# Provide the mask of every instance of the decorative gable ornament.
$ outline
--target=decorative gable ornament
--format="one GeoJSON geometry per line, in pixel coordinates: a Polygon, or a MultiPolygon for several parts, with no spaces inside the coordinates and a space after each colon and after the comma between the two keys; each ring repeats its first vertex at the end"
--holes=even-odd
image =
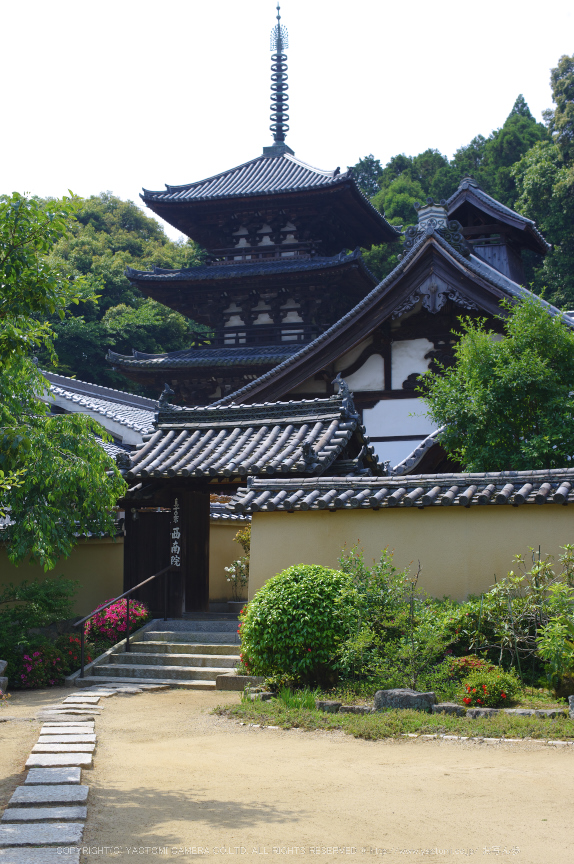
{"type": "Polygon", "coordinates": [[[435,204],[433,197],[428,197],[426,205],[422,206],[417,202],[413,205],[418,213],[418,225],[406,228],[403,248],[406,253],[413,248],[424,238],[436,232],[451,246],[460,254],[466,257],[470,255],[471,251],[462,233],[462,226],[457,220],[449,220],[445,200],[441,200],[439,204],[435,204]]]}
{"type": "Polygon", "coordinates": [[[442,279],[431,272],[416,290],[405,299],[393,312],[392,319],[398,318],[415,307],[422,298],[422,307],[432,314],[438,313],[445,305],[448,299],[452,300],[455,304],[469,310],[475,310],[479,307],[471,300],[465,297],[455,288],[442,279]]]}

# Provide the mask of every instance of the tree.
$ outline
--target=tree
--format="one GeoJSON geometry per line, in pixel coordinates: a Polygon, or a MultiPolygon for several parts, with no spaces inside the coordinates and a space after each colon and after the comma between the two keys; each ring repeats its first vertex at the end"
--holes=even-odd
{"type": "Polygon", "coordinates": [[[543,140],[533,146],[514,166],[511,171],[519,197],[515,205],[519,211],[530,218],[535,219],[539,227],[553,247],[542,262],[537,262],[532,281],[534,290],[539,293],[546,289],[547,296],[558,305],[567,304],[569,308],[574,308],[574,57],[561,57],[557,67],[551,70],[552,97],[556,107],[543,112],[553,140],[543,140]]]}
{"type": "Polygon", "coordinates": [[[484,322],[461,318],[462,333],[455,348],[456,364],[438,374],[428,372],[420,378],[420,390],[429,407],[429,415],[437,425],[446,427],[440,437],[441,445],[469,471],[530,470],[555,468],[569,465],[574,454],[574,394],[571,387],[574,377],[574,334],[561,316],[549,314],[548,308],[535,298],[527,298],[513,306],[508,302],[502,318],[505,334],[502,338],[484,327],[484,322]]]}
{"type": "Polygon", "coordinates": [[[370,198],[378,192],[379,188],[379,178],[381,177],[383,169],[379,160],[374,158],[372,154],[361,159],[353,166],[349,166],[349,170],[352,170],[357,184],[366,197],[370,198]]]}
{"type": "Polygon", "coordinates": [[[545,119],[565,162],[574,162],[574,56],[563,55],[560,59],[557,67],[551,70],[551,84],[553,100],[556,106],[555,111],[549,110],[544,113],[545,119]]]}
{"type": "Polygon", "coordinates": [[[42,317],[48,312],[64,315],[67,303],[95,297],[80,280],[71,283],[59,269],[48,262],[45,255],[55,236],[60,240],[67,236],[75,202],[42,202],[16,194],[0,199],[0,236],[3,240],[0,276],[5,290],[0,329],[0,473],[0,510],[11,518],[2,536],[11,560],[17,563],[29,557],[50,570],[59,557],[69,555],[81,534],[114,532],[115,502],[126,486],[117,469],[95,437],[109,438],[104,429],[85,414],[51,415],[50,410],[37,396],[50,386],[26,352],[40,345],[51,355],[54,333],[42,317]]]}
{"type": "Polygon", "coordinates": [[[95,293],[81,280],[69,280],[58,270],[47,265],[44,258],[54,244],[65,237],[71,216],[79,208],[79,199],[71,198],[46,202],[14,193],[0,196],[0,361],[14,355],[26,356],[32,349],[40,347],[51,350],[53,334],[46,320],[50,316],[63,317],[68,306],[81,300],[95,299],[95,293]]]}

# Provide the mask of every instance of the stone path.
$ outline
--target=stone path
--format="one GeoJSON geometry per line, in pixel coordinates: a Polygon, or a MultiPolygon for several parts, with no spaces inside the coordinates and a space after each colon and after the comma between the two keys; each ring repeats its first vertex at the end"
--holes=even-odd
{"type": "Polygon", "coordinates": [[[93,767],[93,756],[96,746],[95,720],[105,707],[99,701],[114,696],[129,696],[149,690],[167,689],[168,685],[143,684],[138,686],[128,685],[96,685],[84,689],[80,694],[68,696],[60,703],[42,709],[37,718],[44,721],[38,741],[26,763],[29,770],[23,785],[16,788],[0,821],[0,864],[61,864],[64,857],[61,850],[66,847],[66,864],[79,864],[80,851],[87,811],[88,786],[81,783],[81,770],[93,767]]]}

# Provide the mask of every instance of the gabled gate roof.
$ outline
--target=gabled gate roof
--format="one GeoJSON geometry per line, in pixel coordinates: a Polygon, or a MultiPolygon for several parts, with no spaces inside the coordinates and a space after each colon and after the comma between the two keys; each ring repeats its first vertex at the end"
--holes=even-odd
{"type": "Polygon", "coordinates": [[[331,398],[222,407],[180,408],[171,405],[160,407],[156,417],[156,430],[144,446],[129,459],[125,458],[121,461],[122,473],[129,482],[149,478],[229,478],[262,475],[286,474],[302,476],[336,473],[340,474],[381,473],[378,461],[343,381],[341,393],[331,398]]]}

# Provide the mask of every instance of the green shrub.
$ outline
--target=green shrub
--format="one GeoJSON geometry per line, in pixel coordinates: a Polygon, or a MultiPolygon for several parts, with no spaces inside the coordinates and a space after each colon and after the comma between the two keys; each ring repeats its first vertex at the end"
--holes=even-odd
{"type": "Polygon", "coordinates": [[[539,634],[538,650],[540,656],[545,664],[548,680],[556,696],[565,697],[574,694],[574,623],[571,618],[564,616],[557,616],[550,620],[546,626],[542,628],[539,634]]]}
{"type": "Polygon", "coordinates": [[[296,565],[278,574],[264,584],[240,616],[240,629],[244,662],[254,675],[287,675],[301,683],[327,682],[336,677],[336,652],[355,624],[358,614],[358,599],[351,575],[314,565],[296,565]]]}
{"type": "Polygon", "coordinates": [[[51,686],[60,683],[67,672],[66,666],[47,634],[41,630],[71,617],[73,596],[79,583],[62,577],[48,578],[35,581],[25,581],[17,585],[10,584],[0,591],[0,657],[9,662],[6,671],[11,688],[51,686]]]}
{"type": "Polygon", "coordinates": [[[497,668],[490,670],[482,670],[476,671],[467,677],[463,682],[465,694],[463,700],[464,704],[470,707],[489,707],[493,708],[508,705],[512,699],[520,690],[520,682],[513,672],[505,672],[501,669],[497,668]]]}

